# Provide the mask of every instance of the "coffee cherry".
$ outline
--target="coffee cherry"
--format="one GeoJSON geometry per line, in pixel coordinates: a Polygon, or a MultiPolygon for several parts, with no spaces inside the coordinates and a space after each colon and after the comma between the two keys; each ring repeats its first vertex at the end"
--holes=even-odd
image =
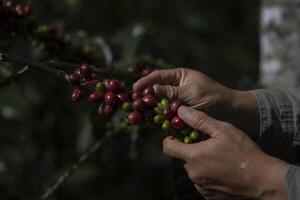
{"type": "Polygon", "coordinates": [[[107,116],[112,116],[115,112],[116,111],[114,107],[110,105],[103,105],[103,114],[107,116]]]}
{"type": "Polygon", "coordinates": [[[170,130],[171,126],[170,121],[169,120],[165,120],[162,124],[162,130],[168,132],[170,130]]]}
{"type": "Polygon", "coordinates": [[[104,92],[106,91],[106,87],[104,83],[100,82],[99,81],[96,85],[96,90],[104,92]]]}
{"type": "Polygon", "coordinates": [[[151,86],[147,87],[143,90],[142,95],[144,96],[149,95],[153,95],[154,97],[154,91],[153,87],[149,87],[151,86]]]}
{"type": "Polygon", "coordinates": [[[191,144],[192,142],[191,138],[189,136],[185,136],[184,139],[184,143],[187,144],[191,144]]]}
{"type": "Polygon", "coordinates": [[[104,79],[103,82],[105,84],[106,88],[108,87],[108,83],[112,80],[110,79],[104,79]]]}
{"type": "Polygon", "coordinates": [[[172,122],[171,120],[172,126],[176,129],[182,129],[183,128],[185,124],[184,123],[179,117],[180,116],[175,116],[174,118],[173,116],[172,122]]]}
{"type": "Polygon", "coordinates": [[[129,113],[128,118],[129,123],[132,124],[137,124],[141,122],[142,117],[140,113],[136,111],[132,111],[134,112],[129,113]]]}
{"type": "Polygon", "coordinates": [[[29,5],[25,5],[24,8],[24,14],[27,16],[31,16],[32,14],[32,10],[33,12],[32,7],[32,6],[28,4],[29,5]]]}
{"type": "Polygon", "coordinates": [[[147,95],[143,97],[143,100],[146,104],[148,108],[153,108],[157,102],[157,100],[153,95],[147,94],[147,95]]]}
{"type": "Polygon", "coordinates": [[[83,76],[81,73],[81,72],[80,68],[75,68],[74,71],[74,73],[77,77],[82,78],[83,76]]]}
{"type": "Polygon", "coordinates": [[[162,124],[164,120],[163,116],[161,115],[156,115],[153,120],[154,123],[157,124],[162,124]]]}
{"type": "Polygon", "coordinates": [[[20,4],[17,4],[15,8],[15,12],[17,15],[17,16],[21,17],[25,16],[25,13],[24,6],[20,4]]]}
{"type": "Polygon", "coordinates": [[[147,105],[146,104],[143,100],[142,98],[137,98],[139,99],[134,100],[132,104],[133,111],[134,110],[143,112],[141,111],[144,111],[147,105]]]}
{"type": "Polygon", "coordinates": [[[173,111],[173,112],[177,113],[178,112],[178,108],[182,105],[182,102],[179,100],[173,100],[170,105],[170,106],[173,111]]]}
{"type": "Polygon", "coordinates": [[[144,112],[143,115],[145,120],[148,121],[152,121],[154,116],[154,114],[152,110],[148,110],[144,112]]]}
{"type": "Polygon", "coordinates": [[[140,93],[138,92],[133,92],[132,95],[132,100],[135,100],[142,97],[140,93]]]}
{"type": "Polygon", "coordinates": [[[184,128],[179,132],[183,135],[186,136],[190,134],[192,130],[190,127],[186,127],[184,128]]]}
{"type": "Polygon", "coordinates": [[[11,0],[7,0],[3,1],[3,7],[8,11],[9,11],[13,8],[14,2],[11,0]]]}
{"type": "Polygon", "coordinates": [[[78,76],[76,75],[74,74],[76,73],[72,73],[70,74],[69,74],[68,78],[71,84],[76,85],[80,84],[80,80],[78,76]]]}
{"type": "Polygon", "coordinates": [[[79,68],[80,72],[82,78],[86,78],[90,77],[91,73],[91,69],[90,65],[86,64],[81,64],[79,68]]]}
{"type": "Polygon", "coordinates": [[[120,93],[116,95],[118,99],[118,101],[122,104],[127,101],[128,101],[128,97],[126,93],[120,93]]]}
{"type": "Polygon", "coordinates": [[[169,100],[167,99],[162,99],[160,103],[160,107],[164,110],[168,109],[170,105],[169,100]]]}
{"type": "Polygon", "coordinates": [[[137,71],[138,71],[136,67],[128,67],[127,70],[129,73],[137,73],[137,71]]]}
{"type": "Polygon", "coordinates": [[[123,82],[119,82],[119,85],[117,91],[120,93],[122,93],[126,91],[126,84],[123,82]]]}
{"type": "Polygon", "coordinates": [[[83,84],[86,86],[91,88],[95,88],[99,81],[100,80],[91,80],[87,81],[83,84]]]}
{"type": "Polygon", "coordinates": [[[89,100],[91,103],[97,103],[102,102],[104,98],[104,94],[103,93],[99,91],[97,91],[93,92],[91,95],[90,93],[89,100]]]}
{"type": "Polygon", "coordinates": [[[145,67],[147,68],[143,69],[142,74],[142,76],[146,76],[152,72],[153,72],[153,69],[149,68],[150,67],[145,67]]]}
{"type": "Polygon", "coordinates": [[[127,112],[130,112],[132,110],[132,106],[131,102],[127,101],[128,102],[124,102],[122,105],[122,109],[127,112]]]}
{"type": "Polygon", "coordinates": [[[119,85],[118,81],[114,80],[110,80],[107,84],[107,90],[112,92],[116,92],[118,89],[119,85]]]}
{"type": "Polygon", "coordinates": [[[200,136],[198,132],[199,131],[193,130],[190,134],[190,138],[193,140],[198,140],[200,136]]]}
{"type": "Polygon", "coordinates": [[[105,95],[104,99],[106,104],[111,105],[115,105],[117,101],[117,98],[115,94],[109,91],[110,92],[106,92],[105,95]]]}
{"type": "Polygon", "coordinates": [[[79,102],[82,97],[82,93],[80,89],[77,88],[73,90],[71,94],[71,100],[74,102],[79,102]]]}
{"type": "Polygon", "coordinates": [[[163,110],[159,107],[158,106],[154,108],[155,113],[158,114],[162,115],[163,114],[163,110]]]}
{"type": "Polygon", "coordinates": [[[163,111],[163,116],[167,119],[171,120],[175,115],[175,114],[171,108],[169,106],[169,108],[163,111]]]}
{"type": "Polygon", "coordinates": [[[139,60],[136,64],[136,68],[139,69],[137,70],[141,72],[144,68],[145,70],[146,65],[147,65],[145,61],[143,60],[139,60]]]}

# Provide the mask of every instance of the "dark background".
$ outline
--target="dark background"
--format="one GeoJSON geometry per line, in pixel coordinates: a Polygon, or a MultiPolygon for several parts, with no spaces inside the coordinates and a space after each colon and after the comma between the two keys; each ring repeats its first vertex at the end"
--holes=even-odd
{"type": "MultiPolygon", "coordinates": [[[[110,133],[116,133],[105,142],[103,147],[77,170],[71,178],[58,190],[53,199],[99,199],[103,200],[116,199],[130,200],[139,199],[175,199],[181,199],[192,190],[187,183],[180,179],[182,175],[177,169],[179,165],[163,155],[161,151],[161,142],[163,137],[160,131],[143,126],[130,128],[125,130],[119,128],[120,114],[110,120],[97,115],[96,109],[85,101],[74,105],[69,99],[70,88],[62,81],[44,72],[32,72],[8,87],[0,88],[0,199],[37,199],[56,178],[75,161],[78,156],[94,139],[110,133]]],[[[113,56],[113,66],[123,68],[141,58],[145,58],[160,66],[187,67],[194,68],[231,87],[245,89],[256,87],[258,75],[258,20],[259,2],[252,0],[239,1],[227,0],[214,0],[210,1],[198,0],[181,1],[177,0],[66,0],[57,1],[49,0],[27,1],[32,3],[37,20],[42,23],[54,23],[66,32],[88,40],[100,36],[110,48],[113,56]]],[[[0,51],[32,57],[44,50],[36,48],[27,48],[28,43],[17,37],[8,38],[0,37],[0,51]]],[[[42,58],[46,59],[57,58],[64,61],[63,53],[58,50],[52,58],[50,54],[42,58]]],[[[6,72],[2,67],[0,73],[3,77],[6,72]]],[[[99,59],[103,59],[103,52],[99,52],[99,59]]],[[[74,61],[68,57],[67,61],[74,61]]]]}

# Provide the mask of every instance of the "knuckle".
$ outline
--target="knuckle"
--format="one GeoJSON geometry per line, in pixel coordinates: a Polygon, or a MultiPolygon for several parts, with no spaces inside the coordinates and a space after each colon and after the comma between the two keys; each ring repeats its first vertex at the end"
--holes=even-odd
{"type": "Polygon", "coordinates": [[[192,116],[191,121],[193,125],[194,123],[195,128],[199,128],[200,129],[203,125],[203,124],[207,122],[207,118],[205,114],[203,112],[199,112],[196,114],[195,112],[192,116]]]}
{"type": "Polygon", "coordinates": [[[171,150],[171,146],[172,146],[169,140],[164,140],[163,143],[163,152],[165,155],[169,155],[169,154],[171,150]]]}

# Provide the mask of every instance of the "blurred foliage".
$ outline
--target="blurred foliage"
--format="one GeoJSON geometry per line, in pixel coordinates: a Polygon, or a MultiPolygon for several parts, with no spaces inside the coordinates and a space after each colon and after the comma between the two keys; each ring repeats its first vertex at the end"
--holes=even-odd
{"type": "MultiPolygon", "coordinates": [[[[73,163],[81,152],[96,138],[100,138],[111,132],[117,133],[107,141],[101,150],[80,167],[75,173],[58,191],[52,199],[121,199],[125,200],[144,199],[179,199],[188,199],[191,190],[188,182],[181,182],[174,178],[174,172],[182,170],[180,163],[174,163],[162,154],[161,149],[162,134],[147,127],[133,127],[124,130],[118,126],[121,114],[111,120],[101,117],[95,113],[96,108],[85,102],[74,105],[69,99],[70,88],[62,81],[44,72],[32,72],[8,87],[0,88],[0,183],[1,199],[35,199],[68,167],[73,163]]],[[[194,68],[231,87],[248,89],[255,87],[258,75],[258,1],[216,1],[192,0],[188,1],[130,0],[63,0],[59,1],[47,0],[23,1],[31,2],[37,19],[44,23],[53,23],[62,28],[64,32],[69,33],[72,40],[93,49],[99,57],[97,64],[109,67],[126,67],[140,58],[145,58],[160,66],[182,66],[194,68]]],[[[0,50],[13,54],[42,59],[59,59],[63,61],[77,62],[76,58],[64,57],[64,49],[58,49],[45,55],[42,47],[33,46],[22,38],[13,37],[9,39],[0,37],[0,50]]],[[[7,76],[12,70],[11,66],[0,65],[0,76],[7,76]]]]}

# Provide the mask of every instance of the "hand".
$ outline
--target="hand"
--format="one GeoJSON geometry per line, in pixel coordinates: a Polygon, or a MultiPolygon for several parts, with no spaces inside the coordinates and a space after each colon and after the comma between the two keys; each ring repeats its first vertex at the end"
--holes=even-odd
{"type": "Polygon", "coordinates": [[[151,86],[154,85],[154,89],[156,96],[160,98],[179,99],[186,105],[195,109],[204,111],[210,115],[218,119],[230,122],[249,134],[254,138],[256,138],[259,131],[259,111],[256,98],[251,92],[246,92],[234,90],[226,87],[216,82],[200,72],[193,70],[181,68],[169,70],[157,70],[139,80],[134,84],[133,89],[136,91],[140,91],[147,86],[151,86]]]}
{"type": "Polygon", "coordinates": [[[269,156],[262,152],[254,142],[244,133],[229,123],[219,121],[212,118],[204,113],[185,106],[181,106],[178,112],[180,117],[191,127],[209,135],[210,139],[193,144],[184,144],[170,137],[166,138],[163,145],[165,154],[177,158],[184,160],[186,162],[185,167],[190,178],[194,183],[199,192],[203,194],[208,199],[231,199],[240,198],[263,199],[287,199],[284,182],[284,178],[287,171],[288,165],[284,162],[269,156]]]}

